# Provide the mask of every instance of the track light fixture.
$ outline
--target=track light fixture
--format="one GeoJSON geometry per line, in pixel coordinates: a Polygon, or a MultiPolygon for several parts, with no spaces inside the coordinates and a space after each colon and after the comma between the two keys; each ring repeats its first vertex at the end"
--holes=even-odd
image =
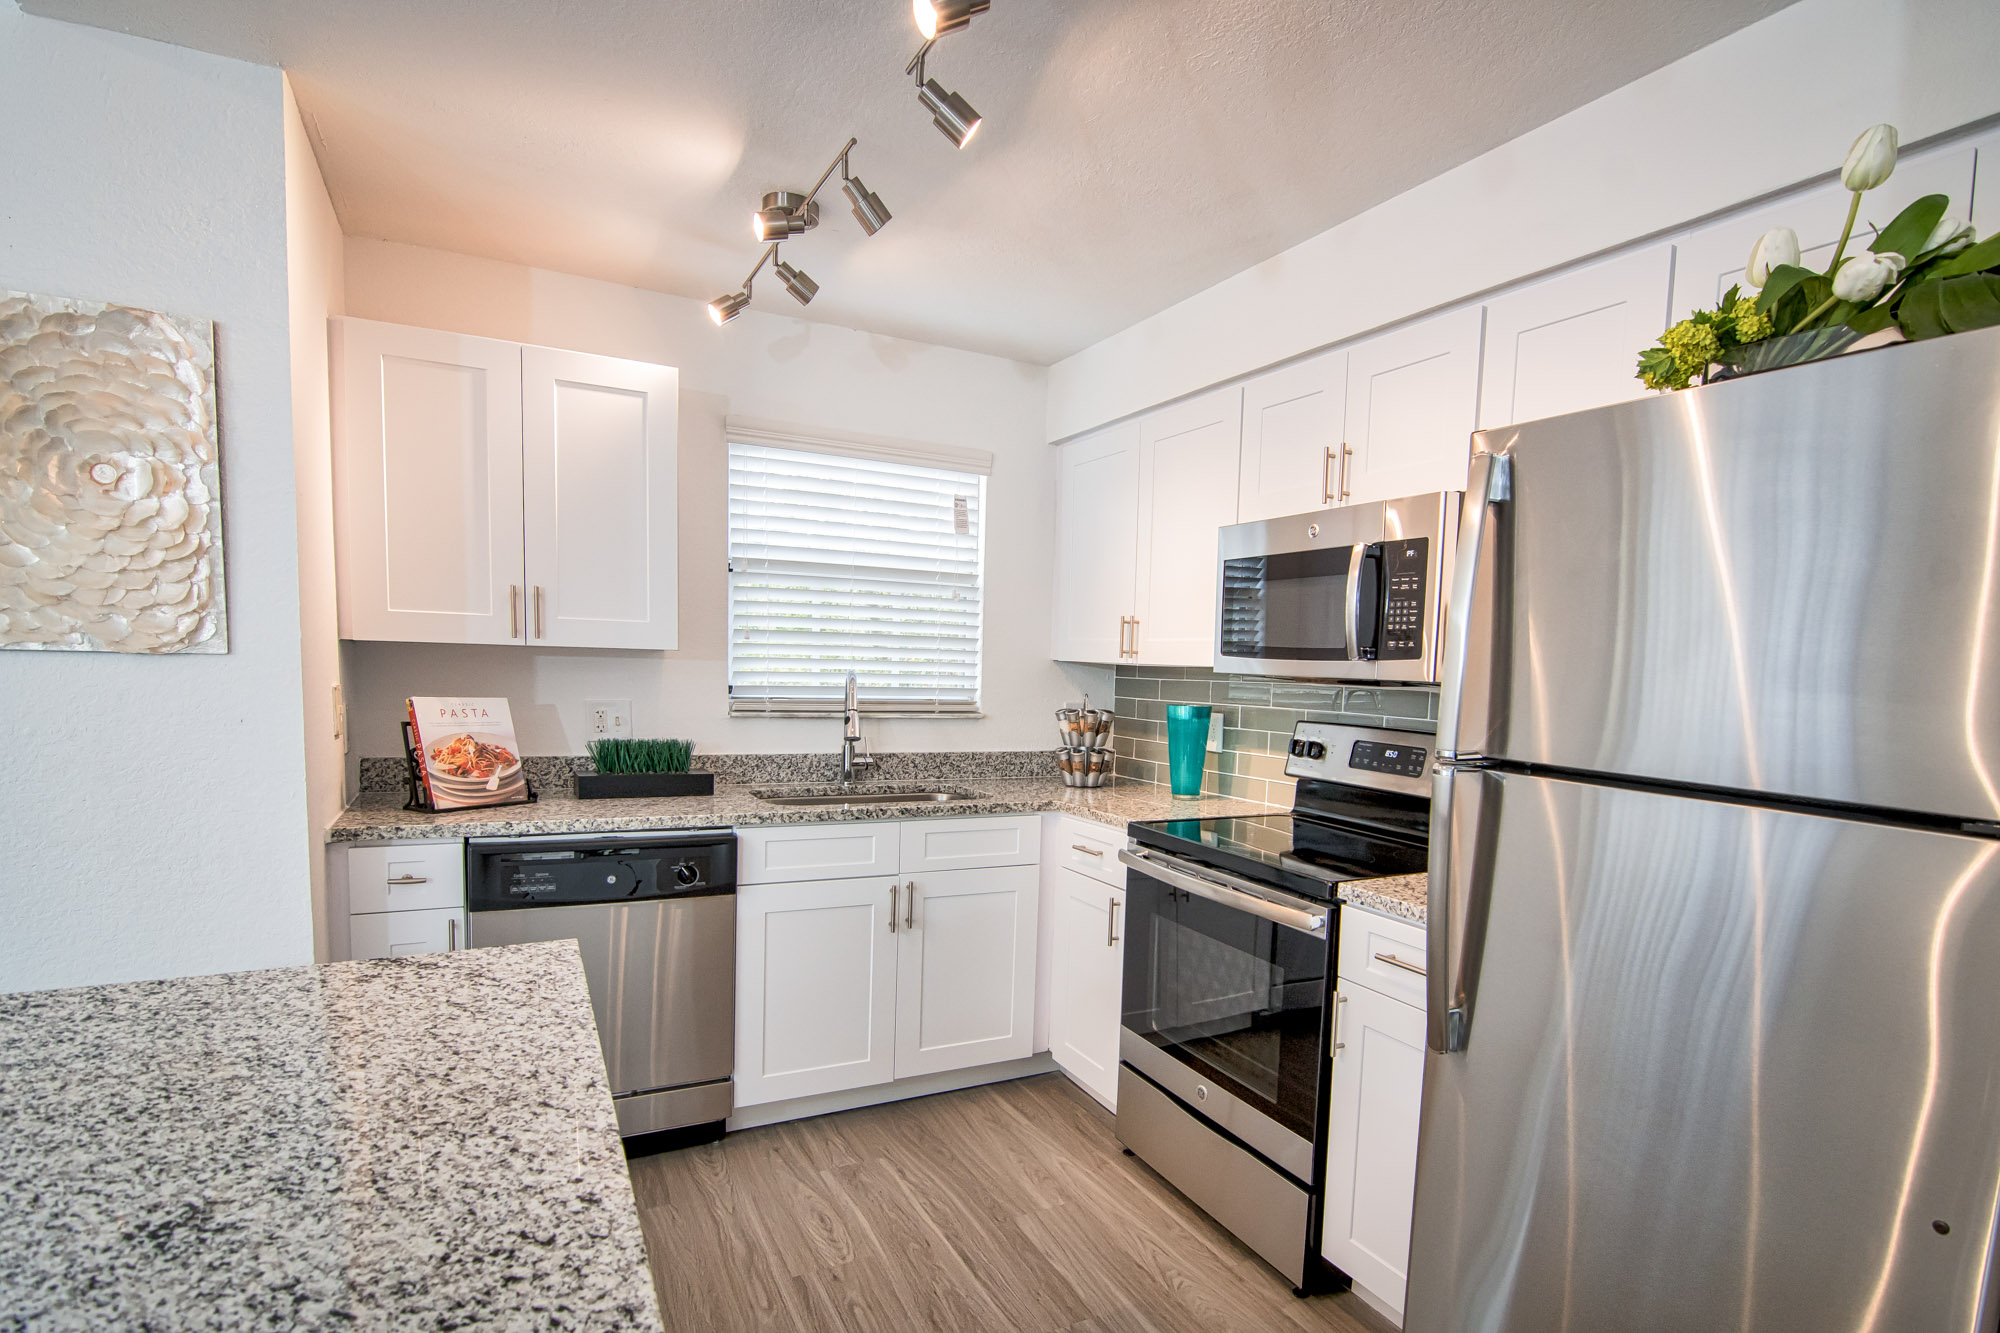
{"type": "Polygon", "coordinates": [[[867,235],[872,236],[891,220],[892,215],[877,195],[867,189],[859,178],[846,175],[845,166],[843,161],[843,189],[850,202],[852,213],[867,235]]]}
{"type": "Polygon", "coordinates": [[[752,214],[753,235],[761,242],[774,242],[800,235],[817,225],[819,218],[819,205],[809,197],[786,191],[775,191],[763,195],[761,208],[752,214]]]}
{"type": "Polygon", "coordinates": [[[706,308],[711,319],[718,326],[725,324],[736,317],[748,304],[751,298],[747,282],[744,288],[736,292],[719,296],[708,303],[706,308]]]}
{"type": "Polygon", "coordinates": [[[914,17],[920,33],[927,41],[956,31],[968,25],[972,18],[987,11],[991,0],[913,0],[914,17]]]}
{"type": "Polygon", "coordinates": [[[906,68],[906,73],[914,75],[919,101],[932,114],[934,126],[958,148],[963,149],[979,129],[983,118],[960,94],[946,90],[934,79],[927,79],[925,75],[925,60],[935,38],[926,41],[906,68]]]}
{"type": "Polygon", "coordinates": [[[818,292],[820,286],[805,273],[782,261],[775,261],[773,270],[790,294],[802,305],[808,304],[818,292]]]}

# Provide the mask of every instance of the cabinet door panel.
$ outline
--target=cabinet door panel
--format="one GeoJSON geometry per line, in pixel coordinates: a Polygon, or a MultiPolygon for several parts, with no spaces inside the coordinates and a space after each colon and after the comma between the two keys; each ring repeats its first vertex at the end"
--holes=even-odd
{"type": "Polygon", "coordinates": [[[1108,1108],[1115,1111],[1122,972],[1124,893],[1076,870],[1060,869],[1056,874],[1054,950],[1050,1021],[1050,1047],[1053,1058],[1071,1077],[1108,1108]]]}
{"type": "Polygon", "coordinates": [[[1483,309],[1478,307],[1440,315],[1358,343],[1350,349],[1346,411],[1348,448],[1347,500],[1356,503],[1465,487],[1468,472],[1471,434],[1476,422],[1483,309]]]}
{"type": "Polygon", "coordinates": [[[1646,391],[1634,374],[1637,353],[1663,330],[1672,287],[1673,246],[1663,244],[1563,274],[1495,298],[1487,305],[1480,427],[1486,429],[1607,405],[1643,396],[1646,391]]]}
{"type": "Polygon", "coordinates": [[[1032,1053],[1032,1040],[1038,872],[1034,865],[990,869],[949,871],[906,877],[904,892],[915,897],[905,902],[897,981],[897,1032],[894,1074],[898,1079],[1024,1057],[1032,1053]]]}
{"type": "Polygon", "coordinates": [[[563,646],[671,650],[677,646],[676,461],[678,372],[671,367],[529,346],[522,352],[526,557],[531,641],[563,646]]]}
{"type": "Polygon", "coordinates": [[[466,947],[464,912],[459,908],[397,911],[356,914],[349,918],[350,952],[353,959],[386,958],[454,951],[466,947]]]}
{"type": "MultiPolygon", "coordinates": [[[[1789,226],[1799,234],[1805,266],[1821,269],[1830,262],[1853,195],[1835,181],[1735,212],[1693,231],[1678,239],[1671,323],[1686,317],[1696,309],[1713,307],[1727,288],[1742,282],[1750,251],[1760,234],[1773,227],[1789,226]]],[[[1953,213],[1964,218],[1972,193],[1976,150],[1968,144],[1937,152],[1902,155],[1887,183],[1865,195],[1848,253],[1867,247],[1874,233],[1872,223],[1886,224],[1908,204],[1929,193],[1947,194],[1953,213]]],[[[1632,349],[1635,358],[1644,343],[1632,349]]]]}
{"type": "Polygon", "coordinates": [[[1138,661],[1149,664],[1207,666],[1213,662],[1219,528],[1235,521],[1241,429],[1242,389],[1234,386],[1153,413],[1141,421],[1138,588],[1132,644],[1138,661]]]}
{"type": "Polygon", "coordinates": [[[897,939],[890,927],[893,878],[862,879],[738,886],[735,1103],[742,1106],[886,1083],[894,1077],[897,939]]]}
{"type": "Polygon", "coordinates": [[[1329,1111],[1326,1203],[1324,1211],[1323,1254],[1330,1262],[1401,1314],[1405,1298],[1426,1039],[1425,1011],[1343,981],[1338,1011],[1329,1111]]]}
{"type": "Polygon", "coordinates": [[[1053,655],[1057,660],[1116,663],[1124,646],[1124,619],[1132,614],[1135,596],[1139,471],[1139,429],[1136,423],[1123,423],[1062,446],[1059,450],[1053,642],[1053,655]]]}
{"type": "Polygon", "coordinates": [[[525,580],[521,510],[521,360],[517,344],[341,317],[331,321],[339,632],[344,638],[434,642],[503,643],[520,640],[522,628],[515,599],[525,580]]]}
{"type": "Polygon", "coordinates": [[[1344,422],[1347,357],[1346,351],[1324,353],[1254,378],[1245,384],[1237,521],[1246,522],[1313,511],[1336,503],[1333,491],[1344,422]]]}
{"type": "Polygon", "coordinates": [[[945,870],[1035,864],[1040,857],[1040,820],[1037,815],[958,819],[920,819],[901,822],[901,870],[907,875],[945,870]]]}

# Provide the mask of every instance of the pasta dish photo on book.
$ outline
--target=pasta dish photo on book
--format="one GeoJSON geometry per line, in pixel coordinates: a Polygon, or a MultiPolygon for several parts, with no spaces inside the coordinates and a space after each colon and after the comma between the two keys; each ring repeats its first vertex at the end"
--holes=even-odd
{"type": "Polygon", "coordinates": [[[431,806],[440,810],[522,802],[529,798],[508,702],[505,698],[411,697],[406,703],[419,763],[419,776],[431,806]]]}

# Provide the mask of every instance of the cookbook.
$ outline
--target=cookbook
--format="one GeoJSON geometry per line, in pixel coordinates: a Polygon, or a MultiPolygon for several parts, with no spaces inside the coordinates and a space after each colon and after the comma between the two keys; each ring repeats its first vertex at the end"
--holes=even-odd
{"type": "Polygon", "coordinates": [[[424,795],[435,810],[524,802],[529,798],[507,699],[501,698],[412,697],[405,701],[424,795]]]}

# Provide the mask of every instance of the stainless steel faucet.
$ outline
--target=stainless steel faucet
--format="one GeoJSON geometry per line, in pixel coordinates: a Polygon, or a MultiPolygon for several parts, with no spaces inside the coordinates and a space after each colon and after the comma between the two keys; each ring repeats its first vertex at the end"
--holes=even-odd
{"type": "Polygon", "coordinates": [[[856,769],[864,767],[873,768],[878,761],[866,753],[860,727],[860,716],[856,676],[851,672],[846,679],[845,692],[841,779],[842,785],[852,785],[856,769]]]}

